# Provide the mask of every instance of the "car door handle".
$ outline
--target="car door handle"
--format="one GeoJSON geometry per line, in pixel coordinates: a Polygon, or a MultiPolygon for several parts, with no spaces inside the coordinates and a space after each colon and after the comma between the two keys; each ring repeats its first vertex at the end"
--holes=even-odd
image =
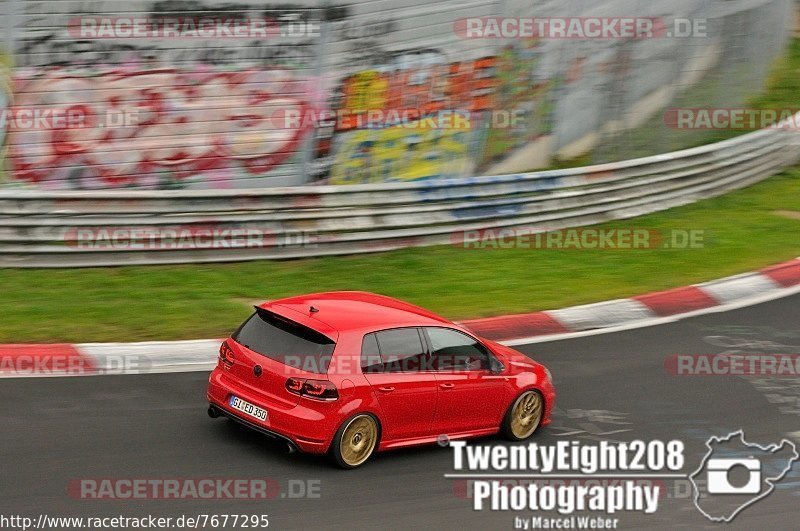
{"type": "Polygon", "coordinates": [[[454,388],[455,386],[455,384],[451,383],[442,383],[441,385],[440,383],[440,388],[445,390],[454,388]]]}
{"type": "Polygon", "coordinates": [[[386,393],[390,393],[394,391],[395,389],[394,387],[388,386],[383,386],[385,387],[380,387],[377,389],[381,392],[386,393]]]}

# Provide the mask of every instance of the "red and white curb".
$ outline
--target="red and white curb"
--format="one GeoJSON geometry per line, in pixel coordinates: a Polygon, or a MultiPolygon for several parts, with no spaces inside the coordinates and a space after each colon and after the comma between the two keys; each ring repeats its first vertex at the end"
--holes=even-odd
{"type": "Polygon", "coordinates": [[[205,340],[161,341],[126,343],[41,344],[0,344],[0,378],[20,377],[75,376],[182,372],[211,370],[215,364],[222,339],[203,339],[205,340]]]}
{"type": "MultiPolygon", "coordinates": [[[[477,334],[510,345],[515,345],[560,339],[654,325],[705,313],[724,311],[759,303],[800,292],[800,257],[761,270],[694,285],[634,297],[547,311],[470,320],[461,322],[477,334]]],[[[121,343],[47,344],[0,344],[0,377],[27,377],[132,374],[204,371],[211,370],[215,364],[221,339],[121,343]]]]}
{"type": "Polygon", "coordinates": [[[479,335],[511,345],[587,335],[601,331],[611,331],[652,325],[700,314],[726,310],[766,301],[800,292],[800,257],[786,262],[755,271],[698,284],[632,297],[555,310],[466,321],[462,323],[479,335]]]}

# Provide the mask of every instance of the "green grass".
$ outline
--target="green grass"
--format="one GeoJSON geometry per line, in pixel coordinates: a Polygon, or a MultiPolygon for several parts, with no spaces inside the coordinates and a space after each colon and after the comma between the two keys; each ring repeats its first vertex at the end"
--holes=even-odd
{"type": "Polygon", "coordinates": [[[0,270],[0,342],[66,342],[188,339],[225,335],[249,313],[251,302],[308,292],[345,289],[374,291],[405,299],[457,319],[554,308],[626,296],[698,282],[754,269],[800,255],[800,220],[774,214],[779,210],[800,212],[800,169],[794,169],[754,186],[717,198],[628,221],[608,223],[602,227],[638,227],[668,231],[672,229],[704,229],[706,243],[702,249],[598,250],[463,249],[450,246],[410,249],[373,255],[215,265],[162,266],[53,270],[0,270]]]}

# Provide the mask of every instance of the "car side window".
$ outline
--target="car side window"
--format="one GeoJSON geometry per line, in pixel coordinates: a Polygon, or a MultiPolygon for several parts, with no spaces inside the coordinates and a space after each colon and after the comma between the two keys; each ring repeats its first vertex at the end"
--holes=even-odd
{"type": "Polygon", "coordinates": [[[362,347],[361,360],[362,372],[383,372],[383,365],[375,332],[364,336],[362,347]]]}
{"type": "Polygon", "coordinates": [[[423,369],[427,359],[427,353],[418,329],[414,328],[404,328],[386,330],[370,334],[375,339],[375,343],[366,335],[362,347],[362,371],[367,372],[417,372],[423,369]]]}
{"type": "Polygon", "coordinates": [[[459,331],[445,328],[433,327],[427,327],[426,332],[431,345],[432,357],[431,363],[434,368],[441,371],[452,370],[482,370],[490,368],[489,354],[485,347],[472,337],[459,331]]]}

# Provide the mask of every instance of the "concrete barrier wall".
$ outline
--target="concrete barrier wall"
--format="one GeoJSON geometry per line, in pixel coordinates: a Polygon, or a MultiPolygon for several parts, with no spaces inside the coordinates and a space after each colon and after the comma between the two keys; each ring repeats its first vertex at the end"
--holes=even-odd
{"type": "Polygon", "coordinates": [[[235,189],[320,183],[331,185],[444,179],[527,170],[555,155],[569,156],[599,147],[617,161],[629,140],[614,134],[652,118],[680,93],[710,74],[718,81],[708,89],[715,106],[735,105],[760,86],[771,59],[780,52],[788,32],[790,0],[674,0],[665,5],[637,0],[580,1],[546,0],[439,1],[407,0],[293,0],[279,5],[215,0],[61,0],[57,2],[6,0],[1,4],[6,57],[14,63],[0,103],[13,109],[65,109],[88,118],[79,129],[48,124],[5,131],[3,187],[43,190],[198,189],[235,189]],[[707,38],[602,39],[465,39],[459,29],[460,18],[492,16],[546,16],[659,17],[671,28],[675,18],[707,20],[707,38]],[[103,20],[156,19],[274,20],[276,30],[261,38],[188,38],[184,35],[141,38],[102,34],[103,20]],[[469,116],[469,127],[359,127],[356,118],[368,112],[410,109],[435,118],[454,111],[469,116]],[[346,116],[327,124],[314,120],[327,110],[346,116]],[[286,115],[299,115],[304,119],[287,127],[286,115]],[[509,117],[519,120],[510,128],[509,117]]]}

